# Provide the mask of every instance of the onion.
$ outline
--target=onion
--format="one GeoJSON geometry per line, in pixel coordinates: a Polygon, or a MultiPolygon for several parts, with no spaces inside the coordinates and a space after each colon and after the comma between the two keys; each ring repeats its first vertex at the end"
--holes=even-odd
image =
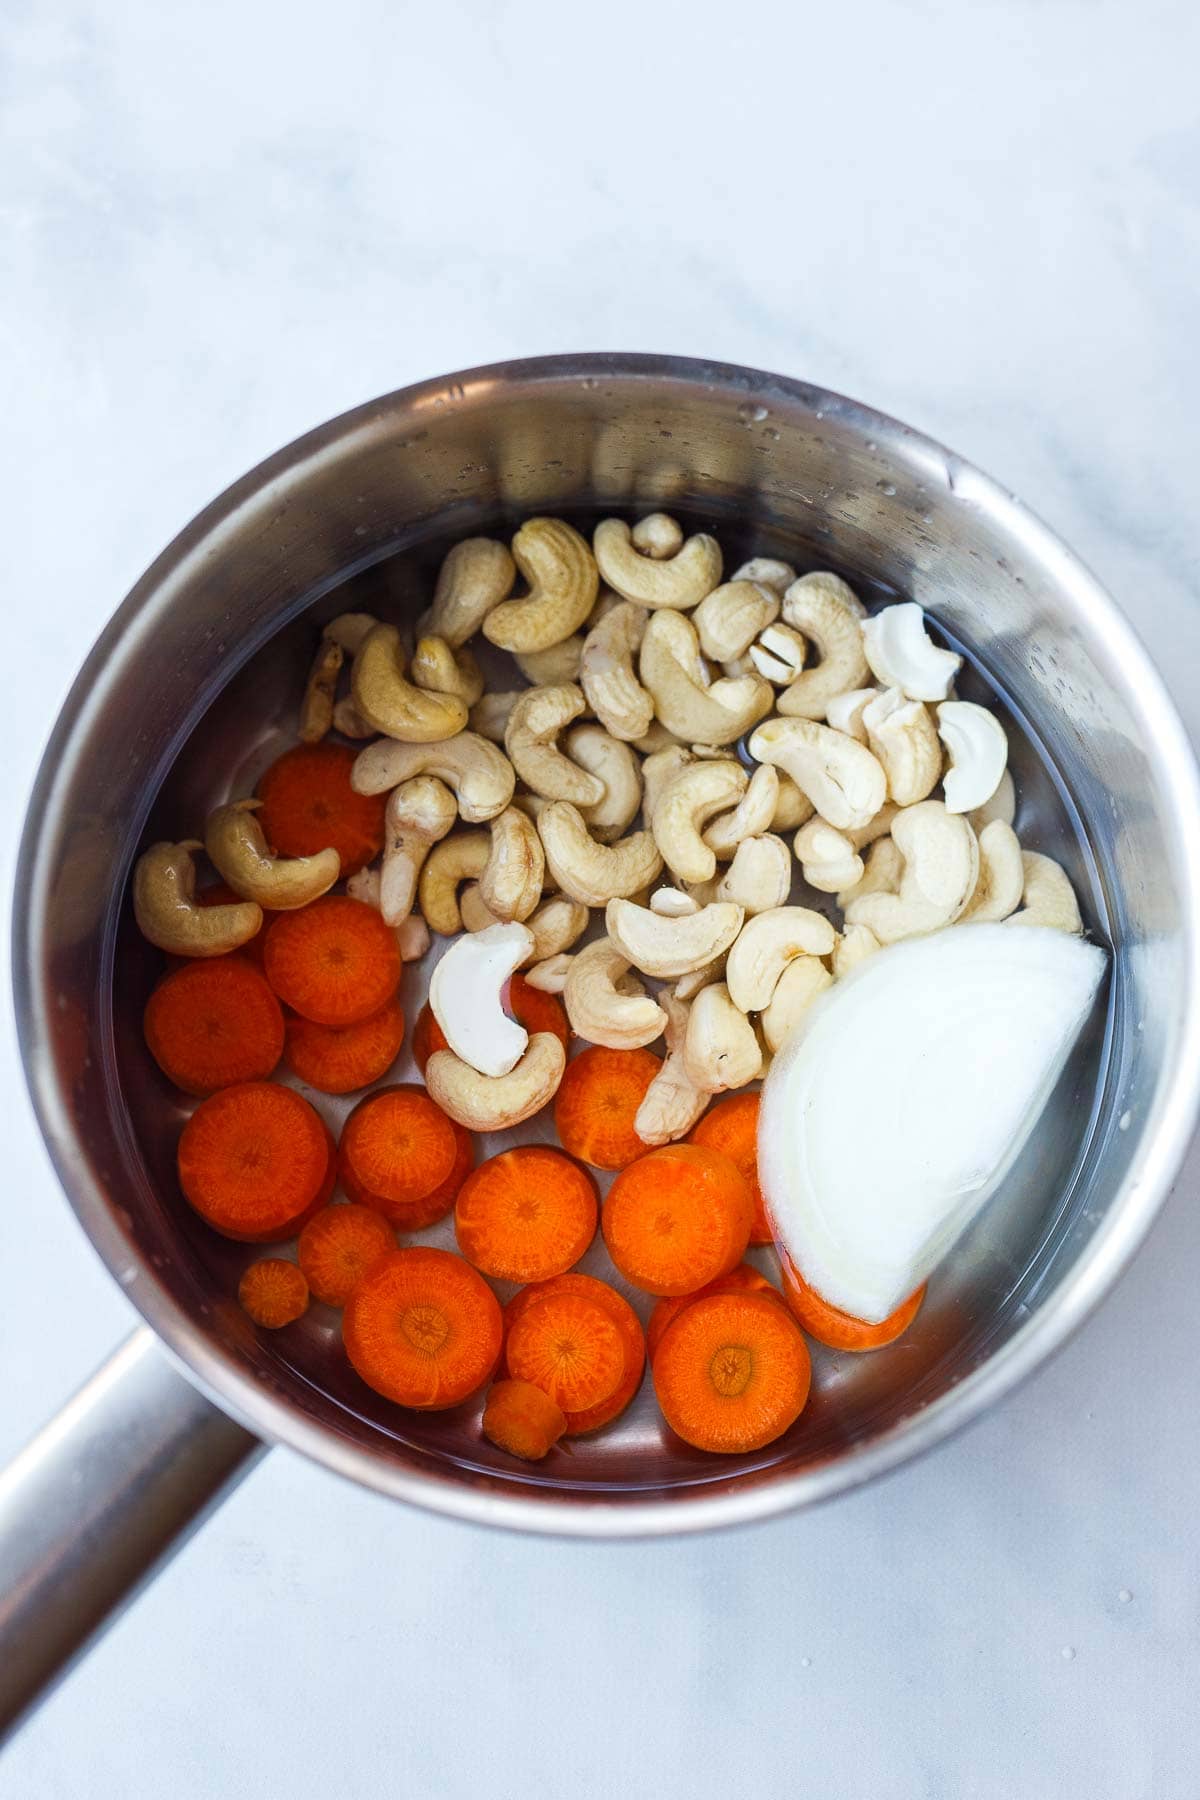
{"type": "Polygon", "coordinates": [[[881,1322],[922,1283],[1001,1182],[1038,1120],[1092,1005],[1108,961],[1104,950],[1058,930],[979,923],[899,943],[869,958],[818,1000],[773,1064],[763,1092],[758,1144],[760,1182],[777,1238],[804,1278],[827,1302],[869,1323],[881,1322]]]}

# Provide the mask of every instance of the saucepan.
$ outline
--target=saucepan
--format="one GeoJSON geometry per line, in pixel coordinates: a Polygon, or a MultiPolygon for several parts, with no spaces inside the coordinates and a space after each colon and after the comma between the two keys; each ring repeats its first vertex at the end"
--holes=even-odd
{"type": "Polygon", "coordinates": [[[13,1721],[266,1444],[280,1443],[386,1495],[480,1524],[593,1538],[690,1532],[757,1520],[836,1495],[928,1449],[994,1403],[1068,1338],[1128,1263],[1168,1190],[1193,1126],[1200,1083],[1200,788],[1190,746],[1157,674],[1112,600],[1060,541],[1008,492],[920,433],[844,397],[768,373],[672,358],[594,354],[510,363],[420,384],[361,407],[304,437],[241,480],[181,533],[122,604],[79,675],[48,745],[28,814],[16,890],[15,996],[28,1079],[45,1139],[77,1217],[145,1324],[21,1458],[0,1486],[0,1720],[13,1721]],[[901,1352],[827,1358],[811,1406],[784,1440],[751,1457],[716,1459],[671,1441],[647,1392],[622,1423],[544,1469],[519,1467],[481,1440],[475,1413],[408,1415],[366,1392],[336,1351],[333,1325],[258,1335],[233,1302],[237,1263],[179,1202],[171,1156],[182,1116],[141,1050],[139,1019],[155,971],[128,923],[128,871],[146,837],[183,837],[290,724],[319,622],[349,606],[414,619],[449,543],[542,512],[587,525],[601,515],[661,508],[717,535],[733,559],[752,551],[844,573],[867,596],[918,600],[1006,708],[1022,748],[1020,825],[1058,833],[1092,932],[1113,948],[1111,993],[1081,1066],[1041,1122],[1017,1201],[984,1214],[938,1279],[901,1352]]]}

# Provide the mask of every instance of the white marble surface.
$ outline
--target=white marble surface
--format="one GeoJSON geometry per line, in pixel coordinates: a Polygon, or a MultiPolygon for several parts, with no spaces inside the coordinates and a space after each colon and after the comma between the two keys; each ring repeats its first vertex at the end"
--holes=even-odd
{"type": "MultiPolygon", "coordinates": [[[[0,12],[0,352],[7,646],[0,751],[4,907],[21,810],[43,735],[85,649],[134,577],[181,524],[230,479],[310,424],[409,379],[505,355],[570,348],[670,349],[768,366],[848,390],[924,426],[1003,478],[1054,522],[1114,587],[1159,657],[1193,728],[1198,728],[1195,491],[1200,263],[1199,16],[1189,0],[866,0],[844,7],[500,3],[163,6],[150,0],[70,0],[0,12]]],[[[1200,1257],[1195,1155],[1165,1216],[1121,1289],[1064,1355],[994,1416],[923,1464],[830,1509],[738,1535],[648,1546],[570,1546],[497,1537],[396,1509],[280,1453],[271,1456],[43,1710],[0,1763],[0,1793],[15,1800],[424,1796],[833,1795],[845,1800],[1139,1799],[1192,1795],[1199,1668],[1195,1323],[1200,1257]]],[[[12,1451],[131,1323],[57,1193],[25,1102],[7,1019],[0,1051],[6,1157],[0,1232],[0,1456],[12,1451]]]]}

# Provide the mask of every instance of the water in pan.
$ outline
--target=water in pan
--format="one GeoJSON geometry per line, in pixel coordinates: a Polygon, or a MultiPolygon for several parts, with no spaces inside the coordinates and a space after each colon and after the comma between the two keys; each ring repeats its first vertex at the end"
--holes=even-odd
{"type": "MultiPolygon", "coordinates": [[[[1047,1115],[1008,1182],[932,1283],[919,1320],[895,1346],[862,1357],[814,1348],[814,1393],[803,1416],[783,1439],[753,1457],[718,1459],[690,1450],[665,1430],[648,1373],[638,1398],[617,1424],[558,1450],[537,1469],[515,1464],[481,1439],[478,1402],[441,1414],[410,1414],[374,1396],[353,1374],[341,1349],[337,1313],[315,1304],[303,1320],[279,1334],[256,1333],[234,1300],[239,1272],[259,1251],[228,1243],[208,1231],[180,1199],[174,1172],[174,1145],[189,1108],[150,1064],[139,1033],[141,1004],[162,965],[125,919],[118,945],[118,1005],[113,1013],[118,1077],[144,1174],[145,1232],[158,1241],[157,1263],[228,1348],[299,1407],[346,1433],[404,1455],[557,1488],[659,1490],[773,1466],[825,1461],[937,1397],[1006,1330],[1078,1204],[1077,1186],[1104,1080],[1110,1023],[1107,1005],[1099,1010],[1074,1056],[1047,1115]]],[[[348,608],[408,621],[427,604],[445,539],[400,553],[343,583],[257,653],[212,703],[184,747],[155,802],[146,839],[192,835],[210,807],[228,796],[250,792],[265,766],[294,740],[296,710],[319,621],[348,608]]],[[[1093,936],[1108,937],[1099,884],[1077,812],[1032,729],[973,659],[970,644],[954,643],[968,659],[958,691],[997,710],[1009,734],[1022,842],[1060,857],[1072,876],[1093,936]]],[[[718,523],[728,568],[751,553],[782,555],[802,567],[823,566],[818,550],[733,529],[718,523]]],[[[437,939],[423,965],[406,968],[402,996],[411,1027],[443,941],[437,939]]],[[[616,1277],[599,1236],[580,1267],[615,1282],[645,1319],[652,1303],[616,1277]]],[[[554,1139],[548,1114],[504,1138],[480,1140],[481,1158],[510,1142],[554,1139]]],[[[335,1131],[353,1102],[309,1094],[335,1131]]],[[[520,685],[507,659],[491,652],[490,684],[520,685]]],[[[452,1216],[419,1240],[454,1247],[452,1216]]],[[[870,604],[897,598],[844,572],[870,604]]],[[[407,1046],[389,1080],[414,1078],[407,1046]]],[[[773,1252],[752,1250],[749,1259],[774,1276],[773,1252]]],[[[795,896],[820,907],[829,903],[798,884],[795,896]]]]}

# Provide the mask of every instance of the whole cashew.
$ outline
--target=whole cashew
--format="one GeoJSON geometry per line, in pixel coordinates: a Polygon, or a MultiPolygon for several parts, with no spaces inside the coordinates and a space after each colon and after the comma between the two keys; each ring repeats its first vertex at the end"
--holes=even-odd
{"type": "Polygon", "coordinates": [[[645,756],[641,770],[643,789],[642,811],[645,824],[652,828],[654,814],[662,794],[675,775],[696,761],[693,752],[682,744],[673,742],[645,756]]]}
{"type": "Polygon", "coordinates": [[[674,735],[687,742],[717,746],[730,744],[772,709],[775,696],[771,684],[756,674],[710,681],[693,624],[680,614],[661,610],[650,617],[642,639],[639,665],[641,681],[653,698],[656,716],[674,735]]]}
{"type": "Polygon", "coordinates": [[[628,897],[649,886],[661,871],[662,860],[651,832],[641,831],[630,835],[609,846],[599,844],[590,834],[579,809],[565,802],[553,801],[544,808],[537,821],[549,870],[563,894],[590,907],[606,906],[608,899],[628,897]]]}
{"type": "Polygon", "coordinates": [[[133,878],[133,903],[136,922],[144,938],[169,954],[191,958],[221,956],[244,945],[260,931],[263,920],[262,907],[250,900],[206,907],[195,902],[195,866],[192,852],[199,844],[156,842],[138,859],[133,878]]]}
{"type": "Polygon", "coordinates": [[[864,875],[864,863],[850,839],[818,818],[797,831],[794,843],[794,854],[801,864],[802,877],[808,885],[823,893],[835,893],[856,887],[864,875]]]}
{"type": "Polygon", "coordinates": [[[690,763],[670,778],[657,797],[650,823],[655,842],[666,864],[681,882],[701,882],[711,879],[716,870],[717,854],[700,835],[707,820],[739,802],[748,785],[748,776],[741,764],[731,759],[690,763]]]}
{"type": "Polygon", "coordinates": [[[511,802],[515,784],[514,770],[506,757],[492,744],[474,733],[464,731],[442,742],[410,745],[393,741],[375,742],[359,753],[352,770],[351,784],[356,792],[370,794],[388,791],[416,775],[429,773],[441,779],[458,797],[460,815],[468,824],[491,820],[511,802]]]}
{"type": "Polygon", "coordinates": [[[441,637],[454,649],[458,649],[477,632],[492,609],[506,599],[515,581],[516,567],[506,544],[485,538],[471,538],[456,544],[448,553],[439,570],[432,608],[421,624],[421,631],[441,637]]]}
{"type": "Polygon", "coordinates": [[[572,728],[566,737],[566,747],[572,761],[600,781],[604,788],[604,797],[596,805],[580,807],[590,831],[600,842],[610,842],[620,837],[636,817],[642,803],[642,782],[638,759],[628,744],[614,737],[599,725],[581,724],[572,728]]]}
{"type": "MultiPolygon", "coordinates": [[[[410,912],[393,930],[403,963],[421,960],[431,945],[431,936],[426,922],[419,914],[410,912]]],[[[381,912],[382,890],[382,879],[379,867],[366,867],[359,870],[347,880],[346,891],[348,896],[381,912]]]]}
{"type": "Polygon", "coordinates": [[[490,852],[479,878],[480,897],[491,913],[503,921],[525,921],[540,903],[545,865],[545,856],[535,824],[517,808],[509,807],[492,821],[490,852]]]}
{"type": "Polygon", "coordinates": [[[881,948],[879,941],[867,926],[851,924],[839,939],[832,957],[833,975],[838,979],[844,978],[860,963],[881,948]]]}
{"type": "Polygon", "coordinates": [[[623,952],[606,937],[587,945],[573,957],[562,995],[572,1029],[588,1042],[611,1048],[637,1048],[649,1044],[661,1034],[666,1022],[666,1013],[629,973],[630,962],[623,952]]]}
{"type": "Polygon", "coordinates": [[[574,959],[569,953],[559,952],[528,967],[524,976],[530,986],[544,992],[560,994],[564,991],[567,975],[574,959]]]}
{"type": "Polygon", "coordinates": [[[646,609],[621,601],[588,631],[580,657],[579,680],[589,705],[611,735],[630,743],[643,737],[653,721],[653,699],[638,680],[633,667],[633,656],[640,646],[647,618],[646,609]]]}
{"type": "Polygon", "coordinates": [[[1077,934],[1082,932],[1083,926],[1077,899],[1070,881],[1062,867],[1051,858],[1036,852],[1024,852],[1023,856],[1024,882],[1021,909],[1013,914],[1004,922],[1016,926],[1043,926],[1077,934]]]}
{"type": "Polygon", "coordinates": [[[808,1009],[824,990],[831,985],[832,977],[822,961],[813,957],[800,957],[790,963],[781,976],[770,1003],[761,1016],[760,1023],[769,1049],[773,1055],[778,1052],[796,1029],[808,1009]]]}
{"type": "Polygon", "coordinates": [[[448,1115],[469,1130],[479,1132],[501,1131],[517,1125],[536,1114],[552,1099],[560,1083],[567,1059],[560,1039],[552,1033],[534,1033],[519,1061],[508,1074],[492,1078],[478,1073],[448,1049],[433,1053],[426,1066],[425,1083],[430,1096],[448,1115]]]}
{"type": "Polygon", "coordinates": [[[682,547],[684,540],[683,532],[677,521],[666,513],[655,513],[646,516],[632,527],[631,538],[634,549],[640,553],[655,560],[664,560],[674,557],[682,547]]]}
{"type": "Polygon", "coordinates": [[[380,912],[386,924],[396,927],[411,913],[416,898],[418,877],[431,847],[448,834],[457,818],[456,800],[448,787],[435,777],[421,776],[400,785],[389,793],[385,814],[385,836],[380,885],[380,912]]]}
{"type": "Polygon", "coordinates": [[[748,580],[734,580],[714,589],[696,607],[692,620],[696,628],[703,653],[717,662],[729,662],[744,655],[766,627],[770,626],[779,615],[780,597],[767,587],[748,580]]]}
{"type": "Polygon", "coordinates": [[[1016,808],[1016,795],[1011,771],[1006,768],[995,791],[989,800],[968,815],[973,828],[978,833],[995,818],[1011,826],[1015,824],[1016,808]]]}
{"type": "Polygon", "coordinates": [[[872,893],[851,901],[846,910],[847,921],[867,925],[883,945],[939,929],[957,919],[975,891],[979,870],[978,842],[965,816],[949,814],[941,801],[928,800],[898,812],[892,824],[892,838],[905,860],[898,894],[872,893]]]}
{"type": "Polygon", "coordinates": [[[802,577],[789,588],[783,600],[783,619],[815,646],[821,659],[812,669],[805,669],[779,697],[778,710],[786,716],[823,720],[830,700],[846,691],[866,684],[869,671],[863,648],[861,622],[863,608],[846,582],[828,572],[815,572],[802,577]]]}
{"type": "Polygon", "coordinates": [[[731,1000],[742,1012],[762,1012],[769,1004],[786,967],[800,957],[820,958],[833,952],[837,937],[830,922],[821,914],[806,907],[784,906],[761,913],[747,921],[729,952],[726,968],[726,979],[731,1000]]]}
{"type": "Polygon", "coordinates": [[[715,898],[740,904],[750,917],[786,904],[791,888],[793,872],[792,856],[787,844],[775,834],[764,834],[743,840],[715,889],[715,898]]]}
{"type": "Polygon", "coordinates": [[[907,698],[924,701],[946,700],[962,662],[961,656],[935,645],[928,636],[921,607],[912,601],[887,606],[870,618],[863,620],[861,630],[864,652],[872,673],[883,687],[899,688],[907,698]]]}
{"type": "Polygon", "coordinates": [[[753,557],[743,564],[735,571],[732,579],[736,581],[747,580],[756,582],[768,588],[781,598],[788,588],[796,579],[796,573],[793,566],[781,560],[764,557],[753,557]]]}
{"type": "Polygon", "coordinates": [[[888,796],[902,808],[926,799],[942,776],[942,751],[936,726],[925,704],[919,701],[907,701],[899,689],[887,689],[866,705],[861,715],[871,750],[884,768],[888,784],[888,796]]]}
{"type": "Polygon", "coordinates": [[[209,815],[205,829],[205,850],[224,881],[241,897],[273,911],[297,910],[329,890],[337,880],[341,870],[338,852],[331,848],[302,858],[278,859],[270,854],[262,827],[254,815],[260,801],[248,798],[222,806],[209,815]]]}
{"type": "Polygon", "coordinates": [[[855,883],[848,884],[836,893],[837,904],[844,911],[854,901],[868,894],[879,893],[898,894],[900,887],[905,859],[890,835],[876,839],[867,849],[861,875],[855,883]]]}
{"type": "Polygon", "coordinates": [[[418,892],[421,911],[431,930],[442,936],[453,936],[463,928],[458,893],[460,882],[479,879],[491,852],[490,835],[484,831],[456,832],[435,846],[428,855],[420,872],[418,892]]]}
{"type": "Polygon", "coordinates": [[[470,882],[462,890],[459,903],[463,930],[470,934],[476,934],[493,926],[505,923],[486,904],[481,895],[478,882],[470,882]]]}
{"type": "Polygon", "coordinates": [[[353,661],[352,696],[356,711],[379,732],[405,743],[435,743],[453,736],[465,727],[468,708],[457,695],[425,692],[407,679],[401,635],[395,626],[381,623],[370,630],[353,661]]]}
{"type": "Polygon", "coordinates": [[[609,938],[633,966],[645,974],[662,979],[673,979],[705,967],[729,950],[742,927],[745,914],[740,905],[713,902],[685,916],[668,917],[624,899],[610,900],[605,915],[609,938]]]}
{"type": "Polygon", "coordinates": [[[999,818],[988,823],[978,834],[980,865],[978,882],[968,905],[961,916],[960,922],[999,922],[1005,920],[1021,906],[1025,888],[1025,866],[1019,841],[1013,829],[999,818]]]}
{"type": "Polygon", "coordinates": [[[534,938],[533,958],[540,962],[546,962],[569,950],[585,932],[590,920],[590,910],[586,905],[562,895],[556,895],[547,900],[525,921],[534,938]]]}
{"type": "Polygon", "coordinates": [[[512,541],[512,555],[530,590],[527,596],[504,601],[489,612],[481,626],[486,637],[500,648],[519,654],[544,650],[571,636],[586,620],[597,597],[599,579],[595,561],[585,541],[571,526],[555,518],[534,518],[523,524],[512,541]]]}
{"type": "Polygon", "coordinates": [[[351,658],[357,654],[367,636],[379,622],[375,615],[364,612],[344,612],[336,616],[323,627],[323,635],[338,645],[351,658]]]}
{"type": "Polygon", "coordinates": [[[352,701],[348,696],[336,701],[333,711],[333,728],[342,735],[352,739],[366,739],[375,736],[375,728],[359,714],[352,701]]]}
{"type": "Polygon", "coordinates": [[[844,733],[861,743],[868,744],[868,731],[863,716],[865,709],[884,691],[872,685],[849,690],[830,699],[826,711],[826,721],[833,728],[844,733]]]}
{"type": "Polygon", "coordinates": [[[484,677],[472,653],[463,647],[456,653],[444,639],[429,634],[418,640],[410,666],[411,677],[416,686],[428,692],[449,695],[458,699],[469,709],[479,701],[484,691],[484,677]]]}
{"type": "Polygon", "coordinates": [[[317,743],[325,737],[333,725],[337,680],[344,661],[345,652],[342,647],[327,635],[323,635],[308,675],[300,713],[299,736],[302,743],[317,743]]]}
{"type": "Polygon", "coordinates": [[[634,1121],[635,1134],[649,1145],[658,1146],[683,1138],[696,1122],[709,1100],[708,1092],[694,1084],[687,1073],[685,1054],[687,1028],[690,1010],[688,1004],[669,991],[663,991],[661,1002],[666,1015],[664,1034],[667,1053],[661,1067],[649,1084],[634,1121]]]}
{"type": "Polygon", "coordinates": [[[762,1068],[762,1051],[753,1027],[745,1015],[734,1003],[725,984],[719,982],[702,988],[693,1000],[686,1028],[684,1051],[684,1064],[687,1077],[696,1088],[709,1094],[742,1087],[759,1076],[762,1068]]]}
{"type": "Polygon", "coordinates": [[[543,686],[576,682],[579,676],[584,638],[576,633],[545,649],[516,655],[515,659],[522,674],[532,686],[543,686]]]}
{"type": "Polygon", "coordinates": [[[719,584],[722,570],[722,555],[716,540],[706,534],[695,534],[670,556],[640,554],[629,526],[624,521],[608,518],[595,527],[593,547],[599,570],[607,584],[628,600],[652,609],[686,610],[692,608],[719,584]]]}
{"type": "Polygon", "coordinates": [[[780,783],[778,773],[772,765],[762,764],[755,769],[743,794],[734,808],[717,816],[702,834],[704,843],[723,861],[732,858],[738,846],[745,838],[759,836],[771,829],[777,811],[780,783]]]}
{"type": "Polygon", "coordinates": [[[770,826],[771,831],[778,833],[793,831],[812,817],[815,810],[811,801],[785,773],[779,773],[779,786],[776,807],[770,826]]]}
{"type": "Polygon", "coordinates": [[[471,708],[469,715],[469,726],[472,731],[497,744],[503,744],[508,721],[514,706],[526,689],[485,693],[471,708]]]}
{"type": "Polygon", "coordinates": [[[856,849],[860,851],[878,839],[888,835],[891,831],[894,819],[900,809],[892,801],[888,801],[866,824],[858,828],[848,829],[846,833],[856,849]]]}
{"type": "Polygon", "coordinates": [[[505,734],[505,748],[517,774],[535,793],[547,799],[569,801],[580,808],[597,806],[605,797],[604,781],[573,762],[559,750],[555,741],[559,733],[585,710],[586,701],[582,690],[571,683],[550,687],[534,688],[521,695],[511,711],[505,734]]]}
{"type": "Polygon", "coordinates": [[[759,762],[768,762],[783,769],[812,802],[820,816],[840,831],[851,831],[867,824],[885,804],[887,785],[885,770],[869,749],[827,726],[802,717],[773,718],[758,727],[749,741],[750,754],[759,762]]]}

